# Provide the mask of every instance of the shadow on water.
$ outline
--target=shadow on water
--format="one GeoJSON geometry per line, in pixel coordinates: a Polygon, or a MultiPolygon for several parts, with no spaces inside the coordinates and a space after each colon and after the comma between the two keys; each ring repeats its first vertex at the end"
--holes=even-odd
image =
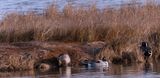
{"type": "Polygon", "coordinates": [[[63,67],[65,68],[61,68],[47,71],[35,71],[35,77],[37,78],[41,77],[39,78],[44,78],[48,77],[46,78],[55,77],[59,77],[70,78],[71,76],[71,67],[63,67]]]}
{"type": "Polygon", "coordinates": [[[93,68],[77,67],[76,68],[70,67],[62,68],[46,71],[30,71],[18,72],[6,73],[8,72],[2,73],[0,73],[0,77],[1,77],[5,78],[3,77],[11,78],[15,77],[15,78],[19,77],[24,78],[72,78],[70,77],[77,78],[83,78],[81,77],[87,78],[91,77],[92,78],[92,77],[96,78],[94,77],[107,78],[105,77],[114,78],[122,78],[135,77],[139,78],[144,77],[151,78],[156,77],[160,77],[160,63],[146,63],[144,64],[140,63],[142,64],[128,65],[113,65],[115,64],[110,65],[110,67],[106,69],[108,70],[102,70],[105,68],[93,68]]]}

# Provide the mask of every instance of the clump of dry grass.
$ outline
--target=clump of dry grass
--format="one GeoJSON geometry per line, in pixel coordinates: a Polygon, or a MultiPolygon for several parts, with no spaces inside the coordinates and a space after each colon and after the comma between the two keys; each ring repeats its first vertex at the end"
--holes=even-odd
{"type": "Polygon", "coordinates": [[[0,59],[1,57],[0,64],[1,62],[0,66],[0,70],[1,72],[12,71],[21,71],[19,70],[23,71],[26,70],[30,70],[34,68],[34,66],[33,66],[36,60],[33,58],[33,55],[31,55],[28,53],[22,52],[18,52],[21,50],[15,49],[13,50],[7,50],[4,52],[0,54],[1,55],[0,59]],[[12,52],[14,53],[11,53],[12,52]]]}
{"type": "Polygon", "coordinates": [[[143,53],[141,52],[139,47],[138,44],[125,44],[125,46],[120,46],[117,51],[114,51],[113,48],[108,47],[110,46],[107,46],[100,51],[96,56],[97,59],[103,59],[101,58],[106,57],[110,63],[121,64],[129,64],[136,63],[145,62],[145,61],[143,57],[143,53]]]}

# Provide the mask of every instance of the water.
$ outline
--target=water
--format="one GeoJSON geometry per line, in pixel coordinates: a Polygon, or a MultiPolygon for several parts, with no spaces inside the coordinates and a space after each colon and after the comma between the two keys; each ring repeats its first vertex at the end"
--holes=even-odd
{"type": "Polygon", "coordinates": [[[16,12],[14,11],[23,12],[32,11],[30,10],[35,11],[41,11],[46,8],[50,3],[51,5],[52,0],[0,0],[0,17],[2,17],[7,14],[11,12],[16,12]]]}
{"type": "Polygon", "coordinates": [[[127,65],[118,65],[110,64],[110,66],[109,67],[104,69],[105,68],[89,68],[79,67],[73,68],[70,67],[57,69],[49,71],[30,71],[22,72],[4,73],[0,73],[0,77],[1,76],[8,78],[159,78],[160,76],[160,63],[149,63],[147,64],[143,64],[127,65]]]}
{"type": "MultiPolygon", "coordinates": [[[[45,9],[46,9],[47,6],[53,3],[55,3],[58,7],[59,9],[63,9],[64,6],[68,4],[72,4],[74,6],[78,6],[85,7],[92,6],[90,5],[95,4],[97,7],[103,9],[101,8],[108,7],[116,7],[127,4],[131,4],[132,0],[0,0],[0,18],[4,17],[6,14],[17,11],[20,12],[24,13],[25,12],[30,11],[34,11],[41,12],[45,9]]],[[[149,0],[135,0],[133,1],[137,4],[142,4],[146,2],[147,1],[149,0]]],[[[154,0],[157,4],[158,2],[159,4],[160,0],[154,0]]]]}

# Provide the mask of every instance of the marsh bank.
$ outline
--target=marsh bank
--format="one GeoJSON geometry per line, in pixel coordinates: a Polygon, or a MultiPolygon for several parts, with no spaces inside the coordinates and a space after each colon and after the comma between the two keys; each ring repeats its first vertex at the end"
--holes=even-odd
{"type": "MultiPolygon", "coordinates": [[[[143,54],[140,54],[143,52],[140,52],[139,46],[135,45],[129,45],[119,52],[114,51],[111,47],[108,47],[106,43],[101,41],[86,43],[75,43],[53,42],[42,42],[34,41],[32,42],[27,42],[1,43],[0,46],[0,71],[2,72],[11,71],[15,71],[32,70],[36,69],[35,66],[41,64],[41,63],[45,63],[50,65],[54,67],[56,63],[55,60],[60,54],[65,53],[69,54],[69,55],[71,58],[71,67],[76,67],[81,66],[81,62],[87,60],[98,60],[104,58],[102,57],[106,57],[108,62],[111,64],[117,64],[128,65],[138,63],[144,63],[143,54]],[[130,49],[127,48],[132,48],[132,50],[130,49]]],[[[157,56],[153,55],[152,59],[155,59],[152,61],[159,60],[159,56],[157,56]]]]}

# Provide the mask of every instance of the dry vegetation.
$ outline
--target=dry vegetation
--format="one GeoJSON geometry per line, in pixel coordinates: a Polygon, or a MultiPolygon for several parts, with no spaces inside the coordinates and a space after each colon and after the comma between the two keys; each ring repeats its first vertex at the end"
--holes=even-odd
{"type": "MultiPolygon", "coordinates": [[[[92,57],[88,54],[84,52],[89,50],[84,50],[84,49],[80,47],[80,45],[74,43],[70,44],[59,43],[55,42],[57,43],[51,42],[53,43],[41,42],[23,42],[19,43],[14,43],[10,44],[2,43],[0,45],[0,72],[11,71],[19,71],[28,70],[37,69],[38,66],[44,63],[44,64],[48,64],[51,65],[51,69],[55,68],[58,64],[57,59],[58,56],[63,53],[67,53],[69,54],[71,59],[74,59],[71,62],[71,66],[79,66],[80,62],[87,59],[92,59],[92,57]]],[[[88,48],[90,48],[89,46],[88,48]]]]}
{"type": "MultiPolygon", "coordinates": [[[[1,21],[0,26],[0,41],[3,42],[14,42],[37,41],[53,41],[76,42],[84,42],[101,41],[105,41],[106,43],[106,48],[103,49],[102,52],[108,52],[105,54],[102,53],[102,55],[107,55],[106,57],[111,60],[113,61],[114,57],[118,57],[123,60],[123,59],[128,58],[128,54],[132,56],[129,56],[129,61],[140,61],[142,57],[139,57],[138,46],[141,41],[147,41],[152,47],[154,51],[153,54],[153,58],[160,59],[159,45],[160,43],[160,6],[155,4],[148,4],[143,6],[139,5],[129,5],[123,6],[117,9],[117,8],[106,8],[102,10],[97,9],[95,6],[90,7],[86,8],[78,7],[80,8],[75,8],[70,5],[68,5],[61,11],[57,9],[54,5],[49,6],[47,10],[46,11],[45,9],[43,14],[39,14],[32,12],[25,14],[13,13],[8,15],[1,21]]],[[[100,54],[96,56],[101,58],[101,54],[100,54]]]]}
{"type": "Polygon", "coordinates": [[[49,6],[47,10],[45,10],[43,14],[38,14],[33,12],[29,12],[26,14],[13,13],[8,15],[1,21],[0,26],[0,41],[3,42],[9,42],[30,41],[75,41],[86,42],[97,41],[102,40],[100,41],[105,41],[109,44],[117,45],[120,44],[124,44],[130,42],[130,43],[140,41],[146,40],[150,39],[150,41],[154,41],[152,36],[159,36],[159,29],[160,21],[159,23],[160,17],[160,6],[155,4],[151,5],[152,4],[149,4],[144,6],[136,5],[130,5],[122,6],[122,7],[118,9],[114,9],[106,8],[102,10],[97,9],[94,5],[92,7],[84,8],[75,8],[70,5],[68,5],[62,10],[64,11],[59,11],[54,5],[50,6],[49,6]]]}

